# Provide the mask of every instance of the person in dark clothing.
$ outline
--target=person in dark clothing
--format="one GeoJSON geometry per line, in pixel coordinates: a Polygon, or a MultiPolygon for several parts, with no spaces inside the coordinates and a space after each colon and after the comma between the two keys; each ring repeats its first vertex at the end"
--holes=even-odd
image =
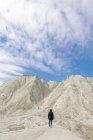
{"type": "Polygon", "coordinates": [[[49,127],[52,127],[52,121],[54,118],[54,112],[53,114],[52,109],[50,109],[50,112],[48,114],[49,123],[49,127]]]}

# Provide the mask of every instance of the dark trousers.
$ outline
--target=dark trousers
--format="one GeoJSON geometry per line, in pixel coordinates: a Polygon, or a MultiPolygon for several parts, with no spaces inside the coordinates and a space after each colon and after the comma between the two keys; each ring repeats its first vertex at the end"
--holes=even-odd
{"type": "Polygon", "coordinates": [[[49,127],[52,127],[52,120],[49,119],[49,127]]]}

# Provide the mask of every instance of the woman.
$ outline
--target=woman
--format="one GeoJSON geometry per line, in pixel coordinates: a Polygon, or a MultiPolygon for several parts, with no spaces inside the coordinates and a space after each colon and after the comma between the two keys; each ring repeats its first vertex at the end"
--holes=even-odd
{"type": "Polygon", "coordinates": [[[50,112],[48,114],[49,123],[49,127],[52,127],[52,121],[54,118],[54,112],[53,114],[52,109],[50,109],[50,112]]]}

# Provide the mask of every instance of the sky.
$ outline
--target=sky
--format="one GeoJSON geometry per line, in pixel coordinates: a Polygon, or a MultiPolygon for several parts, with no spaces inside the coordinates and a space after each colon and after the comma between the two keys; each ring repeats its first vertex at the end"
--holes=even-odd
{"type": "Polygon", "coordinates": [[[17,76],[26,75],[36,75],[42,78],[47,81],[53,80],[60,81],[71,75],[80,75],[89,77],[93,77],[93,0],[34,0],[0,0],[0,82],[1,84],[8,80],[13,78],[17,76]]]}

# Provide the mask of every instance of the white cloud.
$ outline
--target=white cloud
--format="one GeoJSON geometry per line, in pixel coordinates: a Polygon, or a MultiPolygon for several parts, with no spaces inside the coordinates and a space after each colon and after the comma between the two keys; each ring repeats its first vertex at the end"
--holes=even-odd
{"type": "Polygon", "coordinates": [[[19,74],[23,73],[23,68],[20,66],[30,66],[36,69],[51,73],[56,72],[63,73],[70,70],[71,62],[71,55],[72,51],[71,46],[73,44],[80,44],[76,46],[81,46],[85,48],[87,43],[91,38],[93,22],[93,0],[89,0],[91,1],[89,2],[86,0],[46,0],[48,1],[40,0],[0,0],[0,39],[1,37],[0,46],[1,51],[0,54],[0,62],[2,67],[1,72],[3,71],[6,75],[10,72],[13,74],[19,74]],[[2,63],[4,63],[4,66],[2,66],[2,63]],[[10,69],[6,71],[5,69],[10,69]]]}
{"type": "Polygon", "coordinates": [[[92,17],[89,11],[93,11],[92,10],[91,4],[85,0],[81,0],[79,4],[78,5],[76,1],[70,0],[68,3],[68,0],[59,0],[59,2],[55,0],[51,0],[47,2],[43,1],[37,1],[39,0],[32,2],[34,1],[19,0],[21,1],[15,0],[11,0],[7,1],[5,0],[1,0],[0,3],[1,14],[5,19],[8,22],[17,27],[21,27],[30,35],[31,35],[37,39],[41,39],[43,36],[46,40],[46,33],[47,31],[49,35],[55,35],[55,39],[56,37],[59,42],[59,40],[64,41],[65,38],[67,38],[67,40],[72,38],[78,41],[82,41],[86,39],[87,39],[89,30],[89,23],[86,27],[85,21],[85,17],[87,19],[92,17]],[[56,7],[55,9],[54,5],[55,3],[56,7]],[[44,34],[44,36],[41,35],[44,34]],[[43,31],[42,33],[40,32],[43,31]],[[88,14],[88,18],[87,16],[88,14]]]}

